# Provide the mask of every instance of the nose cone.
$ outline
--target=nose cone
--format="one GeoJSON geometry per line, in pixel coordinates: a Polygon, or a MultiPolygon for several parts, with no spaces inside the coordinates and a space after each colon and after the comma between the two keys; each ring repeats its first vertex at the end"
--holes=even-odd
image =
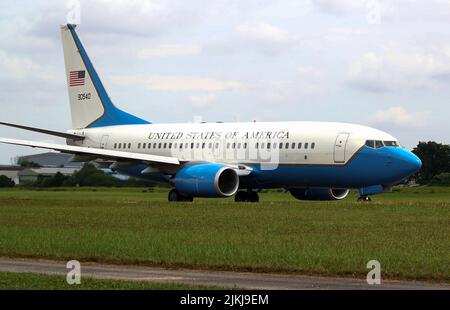
{"type": "Polygon", "coordinates": [[[405,176],[408,176],[416,172],[421,169],[422,165],[422,163],[420,159],[413,153],[407,150],[402,150],[402,151],[398,156],[399,163],[400,167],[399,168],[404,172],[405,176]]]}
{"type": "Polygon", "coordinates": [[[411,152],[410,152],[412,156],[411,156],[412,158],[410,159],[411,163],[410,163],[414,172],[416,172],[421,169],[422,165],[422,162],[419,157],[414,154],[411,152]]]}

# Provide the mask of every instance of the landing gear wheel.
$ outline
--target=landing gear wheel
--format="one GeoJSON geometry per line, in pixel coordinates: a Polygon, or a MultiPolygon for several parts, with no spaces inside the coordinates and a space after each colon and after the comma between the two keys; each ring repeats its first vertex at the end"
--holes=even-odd
{"type": "Polygon", "coordinates": [[[259,196],[257,192],[253,191],[248,191],[250,192],[247,192],[249,200],[249,202],[251,202],[258,203],[259,201],[259,196]]]}
{"type": "Polygon", "coordinates": [[[234,199],[235,197],[235,202],[246,202],[247,200],[247,193],[243,191],[238,191],[235,196],[234,199]]]}
{"type": "Polygon", "coordinates": [[[235,202],[259,202],[259,197],[257,192],[249,190],[250,191],[238,191],[235,196],[235,202]]]}
{"type": "Polygon", "coordinates": [[[370,202],[372,201],[371,197],[367,196],[361,196],[356,200],[359,202],[370,202]]]}
{"type": "Polygon", "coordinates": [[[174,189],[173,189],[169,192],[168,196],[168,200],[169,202],[176,201],[187,201],[191,202],[193,201],[193,197],[188,197],[184,196],[179,193],[174,189]]]}

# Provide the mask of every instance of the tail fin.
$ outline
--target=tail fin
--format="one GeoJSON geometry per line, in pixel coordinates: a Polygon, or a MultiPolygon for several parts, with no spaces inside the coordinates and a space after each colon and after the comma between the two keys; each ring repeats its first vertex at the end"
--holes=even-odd
{"type": "Polygon", "coordinates": [[[63,46],[67,80],[72,119],[72,124],[74,129],[98,127],[118,125],[137,124],[149,124],[149,122],[118,109],[112,102],[109,97],[84,48],[75,31],[75,25],[66,24],[61,27],[62,41],[63,46]]]}

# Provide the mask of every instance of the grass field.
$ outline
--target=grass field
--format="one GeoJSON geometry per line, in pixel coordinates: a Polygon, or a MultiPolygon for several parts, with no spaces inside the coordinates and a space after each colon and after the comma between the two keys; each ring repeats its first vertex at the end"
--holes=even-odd
{"type": "Polygon", "coordinates": [[[369,204],[355,203],[356,196],[337,202],[314,202],[296,201],[288,194],[280,192],[262,193],[260,204],[235,204],[231,199],[198,199],[193,203],[181,203],[169,204],[166,200],[167,190],[148,191],[144,189],[82,189],[33,191],[20,189],[0,190],[0,256],[15,257],[39,257],[64,260],[94,261],[112,263],[227,270],[248,270],[266,272],[292,272],[305,274],[358,277],[365,278],[367,261],[374,259],[380,261],[383,278],[415,279],[450,282],[450,188],[424,187],[406,189],[373,197],[375,201],[369,204]]]}
{"type": "Polygon", "coordinates": [[[185,285],[171,284],[165,284],[129,281],[92,279],[84,276],[79,285],[71,285],[67,284],[65,276],[36,274],[30,273],[18,273],[0,272],[0,290],[21,290],[25,289],[30,290],[86,290],[90,289],[99,290],[169,290],[206,289],[212,289],[208,287],[198,287],[185,285]]]}

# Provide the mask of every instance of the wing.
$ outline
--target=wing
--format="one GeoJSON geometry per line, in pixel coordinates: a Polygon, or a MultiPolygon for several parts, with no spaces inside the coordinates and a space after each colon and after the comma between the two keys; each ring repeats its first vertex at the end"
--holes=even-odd
{"type": "Polygon", "coordinates": [[[30,141],[12,139],[0,138],[0,143],[24,146],[54,150],[66,153],[78,155],[89,155],[104,159],[116,160],[137,161],[152,164],[179,165],[181,164],[178,159],[174,157],[162,156],[129,152],[125,152],[119,151],[102,149],[85,147],[64,145],[30,141]]]}

